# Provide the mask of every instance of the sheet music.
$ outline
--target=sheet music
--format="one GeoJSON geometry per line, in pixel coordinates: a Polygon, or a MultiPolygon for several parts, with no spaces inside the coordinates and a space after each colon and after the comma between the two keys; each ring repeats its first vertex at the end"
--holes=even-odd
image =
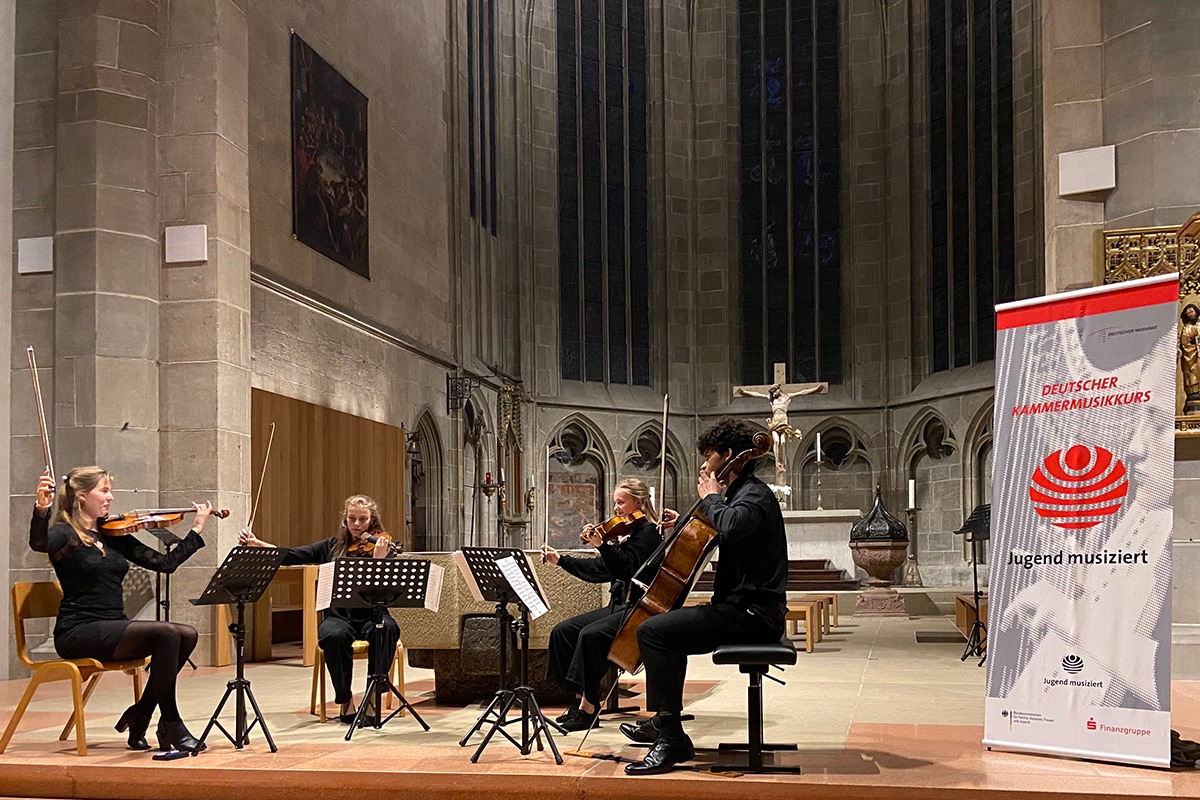
{"type": "Polygon", "coordinates": [[[454,562],[457,566],[467,585],[474,599],[480,602],[484,602],[484,598],[471,570],[465,556],[461,550],[457,550],[452,554],[454,562]]]}
{"type": "Polygon", "coordinates": [[[548,608],[537,591],[524,575],[516,561],[515,557],[510,556],[496,561],[499,568],[517,595],[520,601],[528,610],[531,619],[536,619],[548,612],[548,608]]]}
{"type": "Polygon", "coordinates": [[[328,609],[331,604],[333,589],[334,570],[336,561],[331,561],[319,565],[316,593],[316,610],[321,611],[328,609]]]}
{"type": "Polygon", "coordinates": [[[442,591],[445,569],[441,566],[436,564],[430,563],[427,581],[425,599],[425,608],[434,612],[438,612],[440,603],[440,596],[442,591]]]}

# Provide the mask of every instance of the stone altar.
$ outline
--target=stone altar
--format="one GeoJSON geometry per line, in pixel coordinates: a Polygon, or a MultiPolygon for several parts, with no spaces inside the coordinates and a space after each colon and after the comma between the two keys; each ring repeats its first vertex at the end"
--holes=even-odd
{"type": "MultiPolygon", "coordinates": [[[[413,667],[434,668],[437,701],[462,704],[485,699],[495,692],[499,672],[494,603],[476,601],[449,553],[410,553],[406,557],[426,558],[446,569],[438,613],[423,609],[390,609],[400,626],[401,638],[409,662],[413,667]]],[[[531,623],[529,642],[529,677],[541,703],[570,699],[560,687],[545,684],[545,656],[551,631],[558,622],[580,613],[602,607],[608,603],[608,584],[588,584],[549,564],[542,564],[539,552],[528,552],[529,557],[548,602],[549,612],[531,623]]],[[[511,686],[516,686],[518,663],[516,647],[510,647],[508,662],[511,686]]],[[[520,608],[512,602],[508,613],[518,617],[520,608]]],[[[590,551],[571,555],[587,555],[590,551]]]]}
{"type": "Polygon", "coordinates": [[[859,580],[866,578],[866,573],[855,565],[849,545],[850,528],[862,516],[858,509],[827,509],[815,510],[783,511],[783,515],[788,545],[788,560],[809,559],[825,559],[835,568],[843,570],[847,575],[859,580]]]}

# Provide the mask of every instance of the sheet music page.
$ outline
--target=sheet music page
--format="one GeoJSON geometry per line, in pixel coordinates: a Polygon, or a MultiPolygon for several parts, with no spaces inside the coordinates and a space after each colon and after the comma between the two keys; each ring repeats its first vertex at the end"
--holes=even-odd
{"type": "Polygon", "coordinates": [[[319,565],[316,593],[316,610],[321,611],[329,608],[332,600],[335,560],[319,565]]]}
{"type": "Polygon", "coordinates": [[[531,553],[527,551],[522,551],[530,572],[533,576],[537,591],[542,598],[548,597],[542,584],[537,570],[534,565],[534,556],[540,558],[540,553],[537,552],[531,553]]]}
{"type": "Polygon", "coordinates": [[[464,579],[474,599],[480,602],[484,602],[483,596],[470,568],[465,556],[461,550],[453,552],[453,559],[464,579]]]}
{"type": "Polygon", "coordinates": [[[548,612],[548,608],[537,591],[524,575],[516,561],[515,557],[510,556],[496,561],[497,565],[516,593],[520,601],[528,610],[531,619],[536,619],[548,612]]]}
{"type": "Polygon", "coordinates": [[[440,598],[442,590],[445,570],[442,566],[436,564],[430,563],[429,568],[429,572],[425,596],[425,608],[437,613],[440,605],[440,598]]]}

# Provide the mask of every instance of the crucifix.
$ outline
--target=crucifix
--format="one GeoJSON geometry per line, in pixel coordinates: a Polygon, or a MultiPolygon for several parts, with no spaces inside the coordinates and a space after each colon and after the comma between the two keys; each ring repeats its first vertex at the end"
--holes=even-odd
{"type": "Polygon", "coordinates": [[[733,393],[735,397],[745,396],[766,398],[770,403],[773,412],[768,422],[768,430],[772,438],[776,467],[777,482],[782,485],[786,483],[785,446],[789,438],[801,438],[801,432],[790,425],[788,418],[788,408],[793,397],[828,392],[828,382],[797,384],[786,383],[786,363],[774,363],[774,383],[770,385],[746,386],[734,386],[733,393]]]}

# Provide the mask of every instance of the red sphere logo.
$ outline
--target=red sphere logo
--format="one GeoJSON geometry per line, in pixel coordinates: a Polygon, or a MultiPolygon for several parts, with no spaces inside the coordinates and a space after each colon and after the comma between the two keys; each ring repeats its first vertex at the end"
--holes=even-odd
{"type": "Polygon", "coordinates": [[[1069,529],[1084,529],[1092,527],[1119,511],[1128,492],[1129,485],[1125,465],[1106,448],[1075,445],[1067,449],[1051,453],[1033,474],[1029,489],[1030,499],[1038,515],[1060,528],[1069,529]]]}

